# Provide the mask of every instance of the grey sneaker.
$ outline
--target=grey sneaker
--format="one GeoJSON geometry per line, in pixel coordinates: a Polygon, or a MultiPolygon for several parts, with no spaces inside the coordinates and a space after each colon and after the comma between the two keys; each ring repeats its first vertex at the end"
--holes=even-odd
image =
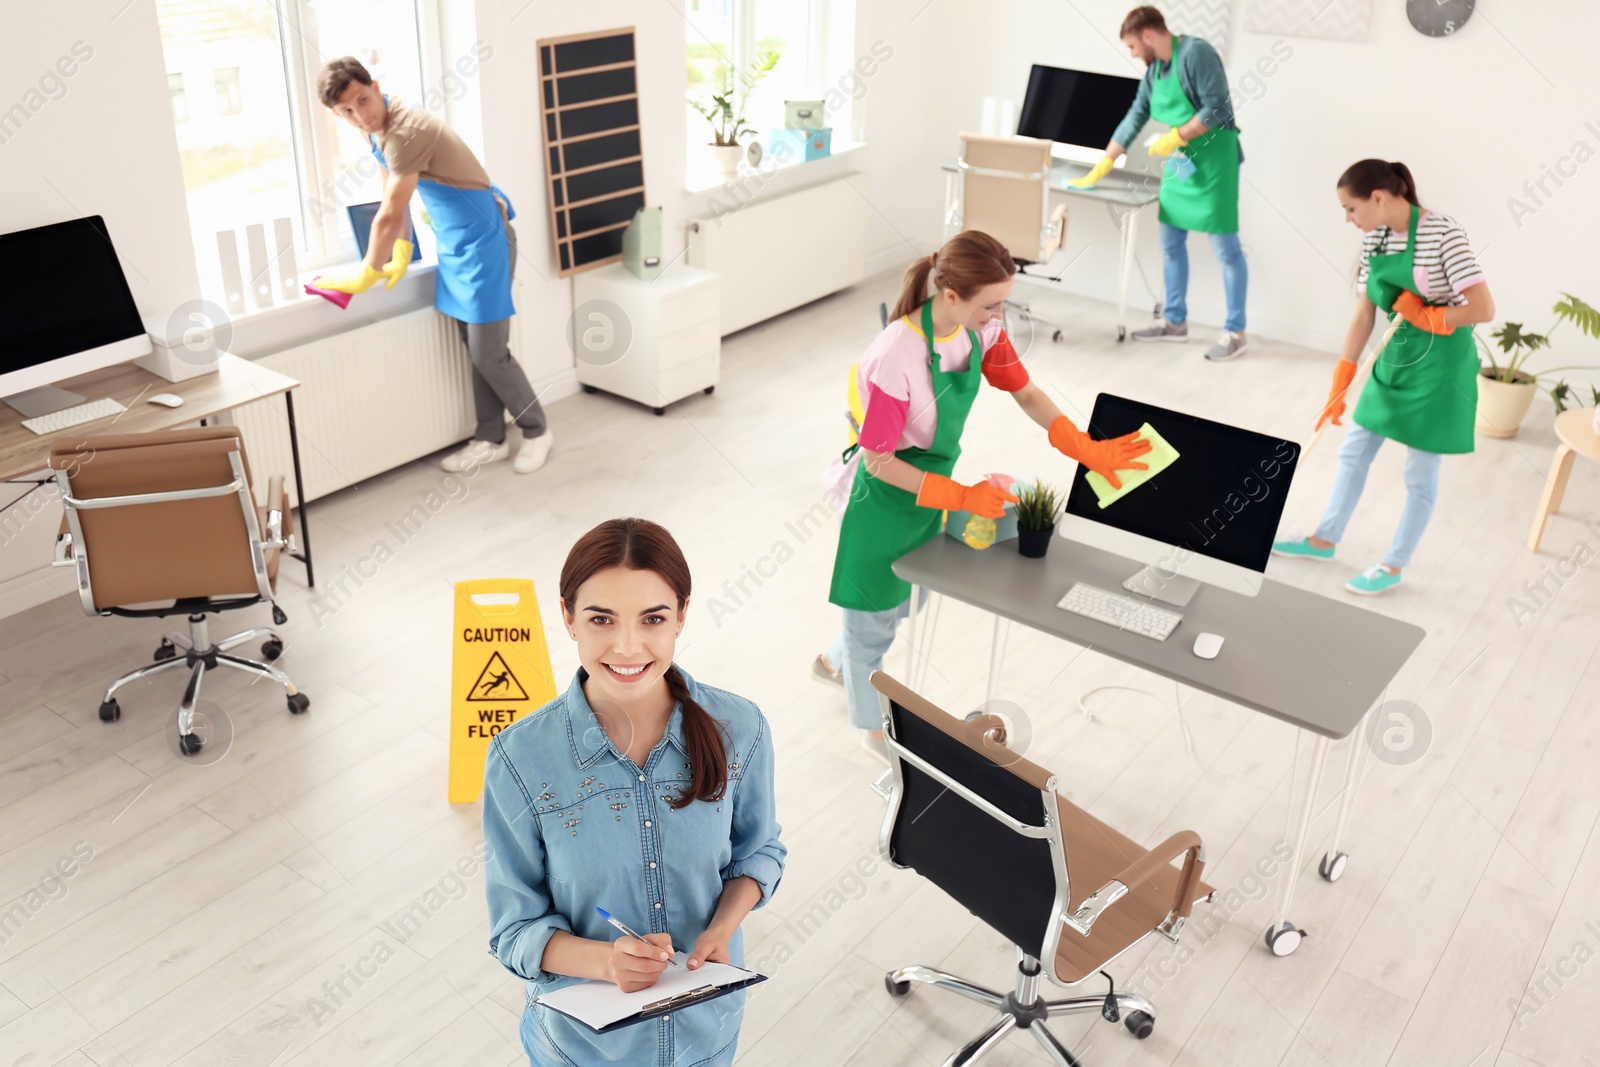
{"type": "Polygon", "coordinates": [[[1132,335],[1133,341],[1146,342],[1163,342],[1186,343],[1188,339],[1187,323],[1174,324],[1169,322],[1164,322],[1159,325],[1143,330],[1135,331],[1132,335]]]}
{"type": "Polygon", "coordinates": [[[1204,355],[1207,360],[1219,362],[1233,360],[1242,354],[1248,346],[1246,335],[1242,332],[1236,332],[1224,331],[1217,343],[1211,346],[1204,355]]]}

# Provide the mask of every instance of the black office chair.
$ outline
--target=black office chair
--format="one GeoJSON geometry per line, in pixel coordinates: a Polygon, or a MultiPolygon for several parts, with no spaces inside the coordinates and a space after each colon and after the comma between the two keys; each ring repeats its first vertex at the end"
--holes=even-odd
{"type": "Polygon", "coordinates": [[[887,812],[880,832],[879,849],[892,865],[916,870],[1013,943],[1019,956],[1015,988],[1006,994],[929,967],[910,965],[885,974],[890,995],[906,996],[915,982],[947,990],[997,1009],[1000,1018],[944,1061],[946,1067],[973,1064],[1017,1028],[1031,1032],[1059,1067],[1083,1067],[1047,1028],[1047,1020],[1058,1015],[1097,1011],[1110,1021],[1122,1021],[1141,1040],[1153,1031],[1155,1009],[1145,997],[1125,991],[1048,1000],[1039,995],[1040,975],[1063,987],[1082,983],[1150,934],[1159,933],[1175,943],[1195,901],[1209,899],[1214,890],[1201,880],[1205,854],[1198,834],[1183,830],[1149,851],[1056,794],[1056,777],[1005,747],[1003,720],[990,714],[966,722],[949,715],[879,670],[870,680],[883,696],[883,725],[891,757],[887,812]],[[1068,873],[1081,888],[1074,908],[1068,873]]]}

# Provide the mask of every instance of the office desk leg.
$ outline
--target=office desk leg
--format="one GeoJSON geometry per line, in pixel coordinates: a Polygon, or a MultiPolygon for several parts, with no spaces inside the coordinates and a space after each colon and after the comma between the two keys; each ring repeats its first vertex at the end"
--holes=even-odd
{"type": "Polygon", "coordinates": [[[1338,814],[1332,842],[1319,865],[1319,872],[1327,882],[1336,882],[1342,874],[1348,861],[1348,854],[1339,849],[1348,825],[1349,819],[1360,783],[1360,771],[1364,750],[1368,741],[1366,730],[1368,721],[1373,713],[1371,709],[1350,735],[1351,748],[1347,762],[1345,780],[1340,794],[1338,814]]]}
{"type": "Polygon", "coordinates": [[[913,686],[918,666],[917,656],[919,617],[919,599],[920,587],[913,584],[910,590],[906,631],[906,661],[904,679],[907,686],[913,686]]]}
{"type": "Polygon", "coordinates": [[[924,610],[928,617],[920,629],[919,638],[928,653],[922,656],[916,673],[916,682],[913,686],[914,691],[925,693],[928,672],[932,661],[931,651],[934,640],[943,598],[941,594],[927,593],[924,610]]]}
{"type": "Polygon", "coordinates": [[[284,390],[284,395],[291,448],[292,466],[295,483],[295,496],[299,511],[297,530],[301,551],[292,554],[297,559],[305,564],[307,586],[314,588],[315,582],[307,518],[307,507],[304,496],[296,418],[293,405],[292,390],[284,390]]]}
{"type": "Polygon", "coordinates": [[[1127,335],[1127,315],[1128,293],[1136,245],[1138,209],[1130,209],[1124,212],[1119,224],[1119,232],[1121,259],[1121,270],[1117,327],[1117,342],[1124,342],[1127,335]]]}
{"type": "Polygon", "coordinates": [[[1300,812],[1296,831],[1292,845],[1292,853],[1279,894],[1272,924],[1266,932],[1266,943],[1275,956],[1287,956],[1297,949],[1304,932],[1288,921],[1288,912],[1292,905],[1295,886],[1303,864],[1322,772],[1329,745],[1327,737],[1318,735],[1314,743],[1306,790],[1300,802],[1300,812]]]}
{"type": "Polygon", "coordinates": [[[996,698],[999,687],[999,681],[1003,666],[1006,640],[1008,635],[1008,622],[1004,617],[997,614],[994,619],[994,627],[988,676],[985,694],[985,710],[993,710],[992,705],[996,698]]]}

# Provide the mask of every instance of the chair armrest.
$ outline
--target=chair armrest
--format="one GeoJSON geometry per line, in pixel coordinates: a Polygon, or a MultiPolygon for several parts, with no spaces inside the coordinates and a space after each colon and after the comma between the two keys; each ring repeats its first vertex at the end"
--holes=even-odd
{"type": "Polygon", "coordinates": [[[289,505],[284,476],[273,475],[269,478],[266,495],[266,519],[261,533],[264,549],[295,549],[292,510],[289,505]]]}
{"type": "Polygon", "coordinates": [[[1203,845],[1195,831],[1180,831],[1140,857],[1086,898],[1065,921],[1081,934],[1088,935],[1094,923],[1104,911],[1130,892],[1148,882],[1160,871],[1181,855],[1187,855],[1180,873],[1176,898],[1168,918],[1186,919],[1192,911],[1194,887],[1199,881],[1204,866],[1203,845]]]}
{"type": "Polygon", "coordinates": [[[63,514],[55,542],[52,566],[75,566],[77,561],[75,547],[67,518],[63,514]]]}

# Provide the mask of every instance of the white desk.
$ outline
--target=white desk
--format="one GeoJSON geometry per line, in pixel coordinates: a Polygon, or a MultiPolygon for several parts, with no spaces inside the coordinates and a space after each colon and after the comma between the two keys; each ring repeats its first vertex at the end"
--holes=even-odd
{"type": "MultiPolygon", "coordinates": [[[[1160,181],[1155,175],[1114,171],[1092,189],[1084,190],[1067,185],[1089,171],[1088,165],[1058,159],[1053,161],[1049,178],[1049,187],[1052,194],[1060,194],[1110,205],[1118,216],[1120,277],[1117,325],[1117,341],[1125,341],[1127,334],[1127,298],[1136,245],[1138,216],[1141,209],[1158,200],[1160,181]]],[[[946,230],[961,213],[961,176],[957,158],[951,158],[941,165],[946,174],[946,230]]]]}

